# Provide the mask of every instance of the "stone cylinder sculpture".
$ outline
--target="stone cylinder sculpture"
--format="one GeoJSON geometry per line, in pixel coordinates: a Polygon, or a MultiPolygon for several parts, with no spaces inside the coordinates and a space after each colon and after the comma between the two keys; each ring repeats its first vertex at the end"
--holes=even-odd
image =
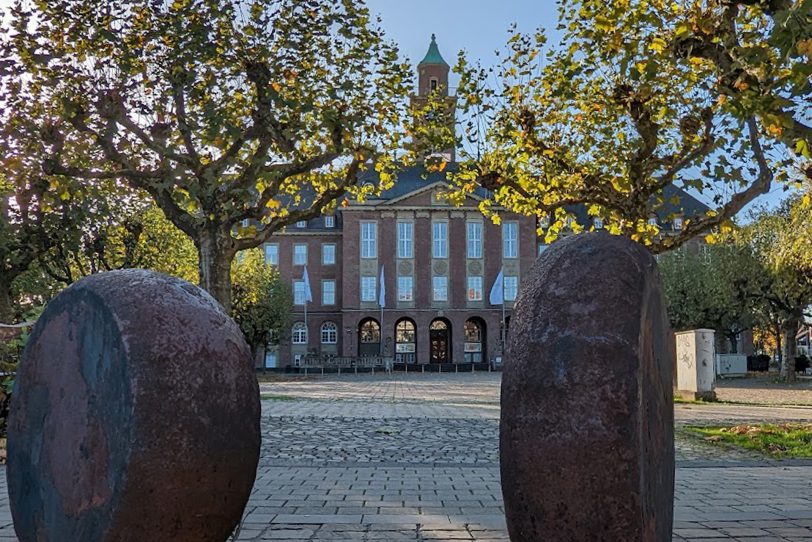
{"type": "Polygon", "coordinates": [[[65,541],[69,542],[124,541],[224,542],[239,522],[255,480],[260,444],[258,386],[250,353],[240,331],[215,300],[199,288],[181,280],[143,270],[124,270],[87,277],[63,291],[49,304],[33,330],[20,365],[12,399],[8,435],[8,485],[15,530],[21,542],[65,541]]]}
{"type": "Polygon", "coordinates": [[[601,540],[670,541],[673,532],[674,454],[672,384],[674,360],[656,263],[646,249],[626,238],[601,232],[574,236],[555,243],[539,258],[523,284],[511,322],[509,341],[502,382],[500,440],[502,485],[508,528],[512,542],[535,542],[541,540],[601,540]]]}

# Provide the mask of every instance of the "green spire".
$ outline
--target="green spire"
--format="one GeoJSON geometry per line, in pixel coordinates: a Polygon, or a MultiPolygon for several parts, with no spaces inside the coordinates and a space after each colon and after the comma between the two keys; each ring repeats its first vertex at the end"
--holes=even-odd
{"type": "Polygon", "coordinates": [[[431,37],[431,42],[428,50],[423,60],[418,65],[425,65],[429,64],[438,65],[443,65],[448,66],[448,65],[443,58],[440,53],[436,42],[436,38],[433,33],[431,37]]]}

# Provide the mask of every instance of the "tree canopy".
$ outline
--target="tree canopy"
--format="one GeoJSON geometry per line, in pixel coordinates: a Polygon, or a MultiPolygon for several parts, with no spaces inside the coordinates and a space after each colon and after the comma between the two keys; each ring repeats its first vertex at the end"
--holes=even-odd
{"type": "Polygon", "coordinates": [[[265,262],[263,252],[257,248],[239,254],[232,266],[233,302],[231,315],[239,326],[255,357],[259,348],[265,346],[273,339],[277,341],[284,340],[292,325],[293,298],[289,287],[281,281],[278,270],[265,262]]]}
{"type": "Polygon", "coordinates": [[[481,185],[494,193],[484,208],[494,203],[551,221],[546,233],[549,242],[567,225],[573,206],[583,205],[612,232],[626,234],[660,253],[712,228],[729,229],[731,218],[778,180],[812,174],[809,163],[812,134],[809,101],[812,96],[812,2],[808,0],[697,1],[691,0],[560,0],[560,29],[564,35],[556,46],[545,49],[546,34],[525,35],[514,31],[500,66],[486,69],[462,56],[455,69],[462,77],[458,96],[466,123],[465,135],[480,156],[468,155],[455,181],[462,191],[481,185]],[[662,235],[659,226],[648,221],[653,214],[670,221],[682,212],[678,193],[673,187],[688,189],[714,202],[711,211],[685,217],[684,227],[673,235],[662,235]]]}
{"type": "Polygon", "coordinates": [[[171,2],[115,1],[17,2],[10,8],[10,27],[0,33],[0,101],[5,107],[0,120],[9,127],[4,136],[5,161],[25,156],[36,146],[40,176],[55,189],[73,179],[112,179],[148,193],[172,223],[194,240],[200,257],[200,284],[228,308],[230,301],[230,262],[238,251],[258,246],[289,223],[319,215],[355,185],[359,170],[375,166],[387,180],[403,130],[410,71],[362,2],[355,0],[178,0],[171,2]]]}

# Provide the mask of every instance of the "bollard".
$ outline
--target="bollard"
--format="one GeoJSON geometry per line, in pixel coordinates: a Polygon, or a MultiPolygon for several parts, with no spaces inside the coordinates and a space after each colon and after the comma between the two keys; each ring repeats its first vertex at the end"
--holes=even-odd
{"type": "Polygon", "coordinates": [[[645,542],[667,542],[672,538],[674,483],[674,452],[672,382],[674,359],[655,259],[644,248],[624,237],[598,232],[561,239],[544,252],[524,281],[513,316],[502,378],[500,435],[500,460],[505,511],[510,538],[514,542],[553,540],[629,540],[645,542]]]}
{"type": "Polygon", "coordinates": [[[181,280],[143,270],[125,270],[86,277],[68,288],[51,301],[35,326],[21,361],[12,400],[8,433],[8,486],[15,531],[22,542],[46,540],[134,542],[148,540],[172,540],[178,542],[224,542],[240,520],[255,478],[260,446],[258,386],[249,349],[237,325],[206,292],[181,280]]]}

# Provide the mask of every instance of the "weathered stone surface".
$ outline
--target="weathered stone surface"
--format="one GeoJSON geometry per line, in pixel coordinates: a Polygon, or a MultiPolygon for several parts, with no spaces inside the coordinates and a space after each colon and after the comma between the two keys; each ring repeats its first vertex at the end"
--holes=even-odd
{"type": "Polygon", "coordinates": [[[20,366],[13,397],[8,434],[8,484],[15,529],[21,541],[128,541],[223,542],[238,523],[254,482],[260,447],[258,387],[248,349],[237,326],[208,294],[184,281],[142,270],[126,270],[89,277],[66,289],[49,304],[33,331],[20,366]]]}
{"type": "Polygon", "coordinates": [[[524,282],[512,321],[502,384],[500,439],[502,484],[508,526],[512,542],[599,540],[670,541],[673,515],[674,459],[672,381],[674,359],[655,261],[645,249],[625,238],[596,233],[580,235],[556,243],[541,256],[524,282]]]}

